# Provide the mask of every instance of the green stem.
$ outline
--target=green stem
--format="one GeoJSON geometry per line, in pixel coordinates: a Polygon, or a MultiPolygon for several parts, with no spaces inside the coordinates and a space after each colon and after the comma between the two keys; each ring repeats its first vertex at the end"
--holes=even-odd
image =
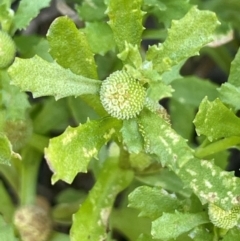
{"type": "Polygon", "coordinates": [[[29,142],[29,146],[30,144],[32,148],[33,146],[35,149],[36,150],[42,153],[45,147],[47,147],[49,140],[48,138],[42,135],[41,135],[34,133],[33,133],[31,138],[29,142]]]}
{"type": "Polygon", "coordinates": [[[14,192],[18,197],[19,191],[18,193],[19,187],[19,174],[13,165],[11,166],[9,166],[1,164],[0,167],[0,172],[3,176],[4,178],[11,187],[11,189],[12,187],[14,192]]]}
{"type": "Polygon", "coordinates": [[[36,195],[36,187],[38,175],[38,171],[41,159],[41,154],[32,148],[27,147],[29,148],[24,149],[22,155],[22,159],[23,159],[22,163],[22,167],[21,172],[22,170],[21,177],[21,191],[20,193],[21,205],[26,205],[33,204],[35,203],[36,195]]]}
{"type": "Polygon", "coordinates": [[[124,149],[121,145],[120,147],[120,151],[119,160],[119,166],[124,169],[130,169],[131,165],[130,164],[129,157],[129,153],[125,150],[124,149]]]}
{"type": "Polygon", "coordinates": [[[214,234],[213,241],[218,241],[218,228],[214,226],[214,231],[213,229],[214,234]]]}
{"type": "Polygon", "coordinates": [[[216,153],[227,149],[231,147],[233,147],[239,144],[240,144],[240,137],[236,136],[231,136],[233,137],[227,137],[229,138],[222,139],[210,144],[205,147],[199,147],[195,152],[195,156],[198,158],[203,158],[205,157],[216,153]]]}

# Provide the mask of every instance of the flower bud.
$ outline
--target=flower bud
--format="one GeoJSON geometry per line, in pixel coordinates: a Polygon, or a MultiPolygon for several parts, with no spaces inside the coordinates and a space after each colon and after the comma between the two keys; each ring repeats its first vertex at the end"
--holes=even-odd
{"type": "Polygon", "coordinates": [[[134,117],[139,114],[143,107],[145,100],[146,92],[144,87],[136,80],[129,74],[125,71],[117,71],[112,74],[105,80],[103,81],[100,92],[100,98],[104,108],[110,115],[116,118],[121,119],[129,119],[134,117]]]}
{"type": "Polygon", "coordinates": [[[14,42],[10,36],[5,32],[0,30],[0,69],[3,69],[8,67],[12,62],[15,56],[16,50],[16,48],[14,42]]]}
{"type": "Polygon", "coordinates": [[[30,206],[23,206],[16,210],[14,217],[14,224],[16,227],[21,237],[21,241],[47,241],[51,232],[52,226],[52,224],[47,212],[42,208],[38,206],[32,205],[28,205],[30,206]]]}
{"type": "Polygon", "coordinates": [[[233,207],[231,210],[227,211],[224,210],[217,206],[213,204],[209,204],[208,214],[209,214],[210,221],[217,227],[224,229],[230,229],[237,225],[240,217],[240,207],[238,206],[233,207]]]}

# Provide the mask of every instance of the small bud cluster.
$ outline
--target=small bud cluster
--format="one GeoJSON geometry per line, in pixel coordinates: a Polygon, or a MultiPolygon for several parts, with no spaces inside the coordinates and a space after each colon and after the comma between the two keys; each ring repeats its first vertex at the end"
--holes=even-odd
{"type": "Polygon", "coordinates": [[[16,50],[16,48],[14,42],[10,36],[5,32],[0,30],[0,69],[3,69],[8,67],[12,62],[15,56],[16,50]]]}
{"type": "Polygon", "coordinates": [[[47,241],[49,237],[52,228],[52,224],[47,212],[42,208],[38,206],[34,205],[30,205],[32,206],[25,206],[21,207],[15,212],[14,219],[14,224],[16,227],[23,241],[47,241]]]}
{"type": "Polygon", "coordinates": [[[209,214],[210,221],[217,227],[224,229],[230,229],[237,225],[240,217],[240,207],[238,206],[232,208],[231,210],[227,211],[224,210],[217,206],[213,204],[209,204],[208,214],[209,214]]]}
{"type": "Polygon", "coordinates": [[[145,101],[146,93],[145,88],[141,84],[125,71],[117,71],[112,74],[105,80],[103,81],[100,92],[100,98],[104,108],[110,115],[116,118],[121,119],[129,119],[134,117],[139,114],[143,107],[145,101]]]}

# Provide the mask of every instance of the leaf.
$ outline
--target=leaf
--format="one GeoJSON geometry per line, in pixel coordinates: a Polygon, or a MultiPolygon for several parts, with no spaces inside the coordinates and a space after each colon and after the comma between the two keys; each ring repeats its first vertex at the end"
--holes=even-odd
{"type": "Polygon", "coordinates": [[[18,86],[24,91],[31,91],[34,97],[46,96],[51,95],[58,99],[69,96],[77,96],[87,94],[97,94],[100,88],[101,81],[85,78],[87,77],[80,76],[73,73],[68,69],[65,69],[55,63],[49,63],[42,59],[37,56],[30,59],[24,59],[16,58],[14,64],[10,67],[8,71],[14,85],[18,86]]]}
{"type": "Polygon", "coordinates": [[[112,31],[108,24],[104,22],[94,22],[92,23],[86,23],[86,27],[82,30],[86,35],[87,40],[90,47],[93,52],[93,53],[97,53],[103,55],[108,51],[114,49],[115,47],[115,42],[114,40],[112,31]]]}
{"type": "Polygon", "coordinates": [[[148,61],[152,61],[153,67],[155,69],[160,73],[162,73],[168,70],[173,66],[178,64],[183,60],[195,55],[197,55],[199,50],[213,39],[212,35],[218,23],[216,16],[214,13],[207,11],[200,11],[194,6],[182,19],[178,20],[173,20],[172,25],[168,32],[168,37],[162,45],[150,47],[147,53],[146,58],[148,61]]]}
{"type": "Polygon", "coordinates": [[[110,224],[112,228],[117,230],[126,237],[127,240],[131,240],[135,241],[141,233],[148,233],[150,234],[151,227],[151,223],[149,219],[141,217],[138,217],[138,213],[136,209],[135,209],[124,207],[120,208],[117,208],[113,209],[111,215],[110,220],[110,224]]]}
{"type": "Polygon", "coordinates": [[[192,122],[193,122],[196,112],[195,108],[193,106],[181,103],[172,98],[171,98],[169,102],[170,117],[171,117],[172,128],[180,135],[184,138],[190,140],[191,140],[192,136],[194,132],[194,126],[192,122]]]}
{"type": "Polygon", "coordinates": [[[198,241],[212,241],[214,240],[213,235],[214,237],[213,233],[210,232],[205,228],[201,226],[199,226],[195,228],[187,235],[193,239],[191,240],[198,241]]]}
{"type": "Polygon", "coordinates": [[[193,137],[194,126],[192,123],[196,114],[196,110],[204,97],[208,96],[209,99],[214,100],[218,95],[217,89],[216,91],[217,86],[206,80],[205,80],[192,76],[186,77],[180,79],[176,79],[170,84],[175,91],[173,93],[169,103],[170,113],[172,125],[173,129],[179,134],[183,137],[189,140],[193,137]]]}
{"type": "Polygon", "coordinates": [[[228,80],[228,83],[223,84],[219,89],[218,89],[220,93],[220,97],[223,102],[231,106],[236,110],[239,110],[240,108],[239,102],[240,96],[240,84],[239,80],[240,68],[240,51],[239,49],[234,59],[231,64],[230,73],[228,80]]]}
{"type": "Polygon", "coordinates": [[[162,0],[145,0],[145,4],[151,5],[156,6],[153,11],[153,13],[157,18],[160,23],[164,23],[165,26],[168,27],[173,19],[177,20],[181,18],[187,13],[191,6],[189,2],[189,0],[183,0],[179,1],[171,0],[166,1],[162,0]]]}
{"type": "Polygon", "coordinates": [[[72,117],[74,118],[76,123],[85,123],[88,119],[92,120],[100,118],[99,117],[93,109],[87,104],[79,98],[70,97],[69,99],[68,97],[68,110],[70,107],[72,117]]]}
{"type": "Polygon", "coordinates": [[[136,45],[140,48],[141,37],[143,29],[142,22],[143,13],[141,9],[142,0],[131,0],[133,1],[125,0],[116,0],[114,1],[110,1],[108,8],[108,12],[107,13],[110,19],[109,24],[112,29],[116,43],[120,52],[124,51],[125,45],[125,41],[135,46],[136,45]]]}
{"type": "Polygon", "coordinates": [[[80,18],[81,19],[87,22],[96,22],[106,18],[106,13],[105,15],[106,9],[106,5],[104,4],[104,0],[96,0],[92,1],[84,0],[81,5],[77,5],[76,8],[77,11],[80,18]]]}
{"type": "Polygon", "coordinates": [[[194,107],[197,108],[201,102],[204,97],[207,96],[209,100],[213,100],[218,97],[218,93],[216,89],[217,89],[218,86],[209,81],[204,79],[204,80],[194,76],[189,76],[191,77],[186,77],[179,79],[174,80],[171,84],[172,88],[175,90],[172,95],[172,98],[185,105],[189,105],[194,107]]]}
{"type": "Polygon", "coordinates": [[[239,126],[240,124],[240,119],[230,110],[224,105],[222,103],[219,99],[214,100],[213,102],[209,102],[206,96],[203,100],[199,107],[199,110],[194,120],[194,122],[196,129],[198,135],[205,135],[210,141],[217,140],[224,137],[239,136],[240,134],[239,126]]]}
{"type": "Polygon", "coordinates": [[[11,8],[11,3],[10,1],[6,1],[2,0],[2,2],[0,4],[0,16],[1,30],[6,31],[4,32],[9,32],[12,22],[13,16],[14,18],[14,13],[12,9],[11,8]]]}
{"type": "Polygon", "coordinates": [[[80,172],[87,172],[87,168],[90,161],[93,157],[97,157],[98,152],[101,147],[110,139],[115,132],[119,130],[121,123],[117,119],[111,118],[106,118],[94,121],[90,121],[75,128],[68,127],[64,133],[58,137],[54,138],[50,140],[49,147],[45,151],[45,155],[49,165],[51,169],[54,173],[52,179],[52,183],[54,183],[61,179],[68,183],[71,183],[79,171],[80,172]]]}
{"type": "Polygon", "coordinates": [[[11,162],[12,158],[16,158],[20,160],[21,160],[21,156],[19,154],[12,151],[12,146],[10,142],[5,135],[3,135],[0,131],[0,164],[11,165],[11,162]]]}
{"type": "Polygon", "coordinates": [[[152,222],[152,234],[154,239],[158,238],[164,240],[168,240],[177,238],[180,235],[191,230],[193,228],[197,226],[202,224],[209,223],[208,215],[204,212],[198,213],[183,213],[175,212],[174,214],[170,213],[165,213],[159,218],[152,222]]]}
{"type": "Polygon", "coordinates": [[[126,120],[123,121],[123,125],[121,131],[123,139],[123,144],[126,145],[127,148],[129,153],[138,153],[142,151],[143,149],[143,139],[138,129],[139,128],[138,124],[137,119],[133,118],[132,119],[126,120]]]}
{"type": "Polygon", "coordinates": [[[124,189],[129,185],[133,178],[133,172],[125,169],[121,169],[118,164],[117,159],[109,158],[105,162],[101,172],[96,183],[93,188],[90,192],[87,198],[81,206],[79,210],[73,217],[74,221],[70,233],[71,239],[72,241],[87,240],[91,241],[100,240],[106,240],[107,235],[106,231],[108,227],[108,221],[114,201],[118,193],[124,189]]]}
{"type": "Polygon", "coordinates": [[[222,24],[229,25],[227,26],[231,25],[234,28],[239,30],[240,23],[239,16],[240,6],[240,2],[237,0],[228,1],[224,0],[218,0],[216,1],[206,1],[208,2],[202,1],[198,1],[198,3],[201,7],[202,8],[209,9],[217,13],[219,19],[221,20],[222,24]]]}
{"type": "Polygon", "coordinates": [[[13,19],[13,23],[12,32],[13,33],[18,29],[20,30],[26,28],[32,19],[36,17],[42,8],[48,7],[51,1],[52,0],[40,0],[42,1],[36,0],[30,0],[32,1],[26,0],[21,0],[15,15],[13,19]]]}
{"type": "Polygon", "coordinates": [[[1,215],[0,216],[0,236],[2,240],[7,241],[16,241],[19,239],[16,239],[14,233],[14,229],[12,225],[7,224],[1,215]]]}
{"type": "Polygon", "coordinates": [[[140,210],[140,212],[139,216],[148,217],[152,220],[154,220],[159,217],[164,213],[162,212],[173,212],[180,207],[181,207],[181,203],[180,202],[177,198],[175,194],[171,194],[164,190],[164,189],[157,187],[154,188],[146,186],[141,186],[137,188],[131,193],[130,193],[128,198],[129,200],[129,205],[127,206],[140,210]]]}
{"type": "Polygon", "coordinates": [[[63,130],[67,127],[69,123],[69,119],[71,115],[69,108],[67,99],[62,99],[58,101],[56,101],[52,98],[48,98],[50,99],[46,99],[41,108],[35,115],[33,120],[34,132],[40,134],[45,134],[50,132],[51,131],[57,131],[61,132],[63,130]]]}
{"type": "Polygon", "coordinates": [[[162,75],[162,79],[163,83],[167,84],[167,85],[169,84],[176,79],[179,79],[183,77],[180,75],[180,71],[185,62],[185,60],[182,61],[176,65],[173,66],[170,70],[163,73],[162,75]]]}
{"type": "Polygon", "coordinates": [[[79,31],[72,20],[65,16],[64,17],[60,17],[54,20],[49,29],[47,35],[47,39],[49,43],[50,47],[50,53],[53,58],[57,60],[55,61],[62,66],[67,69],[69,68],[75,74],[84,76],[90,78],[96,79],[97,77],[96,65],[95,63],[94,56],[91,50],[86,37],[85,34],[79,31]]]}
{"type": "Polygon", "coordinates": [[[4,218],[7,222],[11,222],[13,217],[14,211],[15,208],[13,203],[12,202],[11,197],[9,195],[8,191],[7,191],[5,186],[4,186],[2,181],[0,181],[0,197],[1,195],[0,204],[0,212],[3,216],[4,218]]]}
{"type": "Polygon", "coordinates": [[[121,59],[126,66],[127,64],[135,68],[136,69],[140,69],[142,66],[142,57],[140,53],[137,45],[133,46],[132,44],[125,42],[125,48],[122,52],[117,55],[119,59],[121,59]]]}
{"type": "Polygon", "coordinates": [[[240,238],[240,231],[238,227],[237,227],[235,228],[234,228],[228,231],[227,234],[223,237],[222,241],[228,241],[239,240],[240,238]]]}
{"type": "Polygon", "coordinates": [[[0,76],[1,86],[2,88],[0,92],[2,95],[2,103],[3,107],[6,111],[6,115],[5,118],[9,120],[26,120],[26,112],[27,110],[30,106],[28,99],[28,97],[25,93],[21,93],[19,89],[19,88],[10,85],[11,80],[9,76],[6,71],[2,71],[0,72],[0,76]]]}
{"type": "Polygon", "coordinates": [[[152,238],[153,237],[149,234],[141,234],[136,241],[162,241],[158,239],[157,240],[152,238]]]}
{"type": "MultiPolygon", "coordinates": [[[[228,84],[229,83],[237,87],[240,87],[239,77],[240,69],[240,49],[239,49],[234,59],[231,64],[230,72],[228,80],[228,84]]],[[[240,8],[240,5],[239,6],[240,8]]]]}
{"type": "Polygon", "coordinates": [[[147,110],[145,110],[140,113],[139,119],[139,123],[141,127],[141,133],[144,139],[144,148],[147,153],[154,154],[158,157],[162,165],[166,165],[172,170],[177,173],[179,169],[187,162],[192,158],[192,151],[186,143],[186,140],[179,136],[170,126],[163,118],[158,115],[147,110]]]}
{"type": "Polygon", "coordinates": [[[240,87],[237,87],[229,83],[225,83],[221,85],[222,86],[218,89],[219,91],[219,98],[220,98],[222,102],[226,103],[226,104],[234,109],[234,111],[236,111],[240,109],[240,101],[239,103],[240,95],[240,87]]]}
{"type": "Polygon", "coordinates": [[[165,84],[161,82],[157,82],[151,81],[150,83],[149,81],[149,86],[147,90],[147,104],[150,106],[159,106],[159,100],[163,99],[164,98],[170,97],[172,96],[172,92],[174,91],[170,85],[165,85],[165,84]]]}
{"type": "Polygon", "coordinates": [[[49,62],[53,62],[53,60],[51,56],[48,51],[49,51],[49,44],[45,37],[38,36],[34,35],[21,35],[17,36],[14,36],[14,41],[20,54],[21,58],[31,58],[35,56],[33,55],[37,55],[45,60],[49,62]]]}
{"type": "MultiPolygon", "coordinates": [[[[166,190],[170,192],[178,194],[182,196],[182,197],[189,198],[192,192],[189,188],[184,188],[184,185],[180,178],[172,171],[169,171],[171,170],[165,168],[161,168],[160,171],[155,174],[154,174],[150,172],[149,174],[145,173],[141,175],[136,176],[136,179],[145,184],[148,185],[155,187],[161,187],[166,190]]],[[[157,169],[153,167],[154,172],[157,169]]]]}
{"type": "Polygon", "coordinates": [[[207,160],[200,160],[195,158],[188,161],[181,169],[178,174],[179,176],[185,184],[186,187],[190,187],[200,200],[204,204],[208,203],[212,203],[220,207],[225,210],[230,210],[234,206],[239,204],[240,182],[239,178],[234,177],[234,172],[228,172],[224,171],[212,162],[207,160]]]}
{"type": "Polygon", "coordinates": [[[162,11],[166,10],[166,4],[161,1],[157,0],[144,0],[144,5],[152,7],[156,7],[158,9],[162,11]]]}

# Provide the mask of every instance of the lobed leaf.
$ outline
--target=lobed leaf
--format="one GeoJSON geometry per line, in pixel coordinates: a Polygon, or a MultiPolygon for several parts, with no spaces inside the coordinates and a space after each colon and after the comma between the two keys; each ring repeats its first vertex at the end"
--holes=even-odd
{"type": "Polygon", "coordinates": [[[94,55],[91,50],[86,37],[85,34],[78,30],[75,25],[73,21],[68,17],[64,16],[65,17],[60,17],[54,20],[49,29],[47,35],[47,39],[49,43],[50,47],[50,53],[53,58],[56,59],[56,62],[65,68],[69,68],[73,73],[87,77],[96,79],[97,75],[96,64],[95,65],[94,55]]]}
{"type": "Polygon", "coordinates": [[[36,0],[30,0],[32,1],[26,0],[21,0],[15,15],[13,19],[13,23],[12,32],[13,33],[18,29],[20,30],[26,28],[32,19],[36,17],[39,13],[42,8],[48,7],[51,1],[52,0],[40,0],[42,1],[36,0]]]}
{"type": "Polygon", "coordinates": [[[234,174],[229,172],[223,171],[220,167],[216,166],[213,162],[207,160],[191,159],[184,166],[179,172],[178,174],[187,187],[190,187],[197,196],[201,200],[202,204],[213,203],[218,206],[225,210],[229,210],[235,205],[239,205],[240,182],[238,178],[234,177],[234,174]]]}
{"type": "Polygon", "coordinates": [[[120,53],[124,50],[125,46],[125,42],[132,44],[133,46],[137,45],[140,48],[141,37],[143,29],[142,22],[143,13],[141,9],[142,0],[131,0],[133,1],[125,0],[115,0],[110,2],[108,8],[109,24],[112,29],[116,43],[120,53]]]}
{"type": "Polygon", "coordinates": [[[145,110],[140,113],[139,120],[139,124],[141,128],[140,130],[142,135],[144,139],[144,148],[147,153],[154,154],[158,157],[162,165],[166,165],[175,172],[177,173],[179,169],[187,162],[192,158],[192,150],[188,146],[185,139],[181,138],[172,128],[171,130],[170,124],[165,121],[160,115],[153,113],[147,110],[145,110]]]}
{"type": "Polygon", "coordinates": [[[173,212],[181,206],[181,203],[177,198],[175,194],[171,194],[164,190],[164,189],[157,187],[139,186],[141,187],[136,188],[128,197],[129,201],[129,205],[127,206],[140,210],[140,212],[139,216],[149,217],[152,221],[159,217],[164,213],[162,212],[173,212]]]}
{"type": "Polygon", "coordinates": [[[71,239],[72,241],[87,240],[91,241],[100,240],[106,240],[107,235],[108,221],[114,201],[118,193],[124,189],[129,185],[133,178],[133,172],[129,170],[123,169],[120,168],[116,159],[114,158],[108,158],[105,162],[97,181],[92,189],[89,194],[87,198],[81,206],[79,210],[73,217],[73,224],[70,233],[71,239]]]}
{"type": "Polygon", "coordinates": [[[177,212],[173,213],[165,213],[159,218],[152,222],[152,229],[151,233],[152,233],[154,239],[160,238],[158,239],[166,240],[175,239],[182,234],[189,231],[195,227],[202,224],[209,223],[209,220],[207,215],[206,212],[194,213],[182,213],[177,212]]]}
{"type": "Polygon", "coordinates": [[[72,73],[69,69],[65,69],[56,63],[50,63],[44,60],[37,56],[30,59],[24,59],[16,58],[14,64],[10,67],[8,71],[14,85],[18,86],[24,91],[31,91],[34,97],[46,96],[50,95],[58,99],[69,96],[77,96],[87,94],[98,94],[99,88],[100,90],[101,81],[97,80],[89,79],[85,77],[72,73]]]}
{"type": "Polygon", "coordinates": [[[153,67],[155,69],[159,72],[162,73],[170,69],[175,65],[188,58],[192,56],[197,55],[199,50],[213,39],[212,35],[218,23],[216,16],[213,12],[205,11],[201,11],[194,7],[180,20],[173,20],[172,25],[168,32],[168,37],[162,45],[150,47],[147,53],[146,58],[148,61],[152,61],[153,67]]]}
{"type": "Polygon", "coordinates": [[[61,179],[68,183],[71,183],[79,171],[80,172],[87,172],[87,168],[90,161],[93,157],[97,157],[98,152],[101,147],[108,141],[109,141],[113,134],[120,129],[121,122],[116,119],[112,118],[106,118],[94,121],[90,121],[75,128],[69,127],[66,130],[63,134],[57,137],[50,140],[49,147],[45,151],[45,155],[49,165],[51,169],[54,173],[52,179],[53,184],[60,179],[61,179]]]}
{"type": "Polygon", "coordinates": [[[209,102],[207,98],[204,98],[199,107],[199,110],[194,120],[194,122],[196,129],[198,135],[205,135],[210,141],[217,140],[224,137],[239,136],[240,134],[239,126],[240,124],[240,119],[230,110],[218,99],[214,100],[213,102],[209,102]]]}

